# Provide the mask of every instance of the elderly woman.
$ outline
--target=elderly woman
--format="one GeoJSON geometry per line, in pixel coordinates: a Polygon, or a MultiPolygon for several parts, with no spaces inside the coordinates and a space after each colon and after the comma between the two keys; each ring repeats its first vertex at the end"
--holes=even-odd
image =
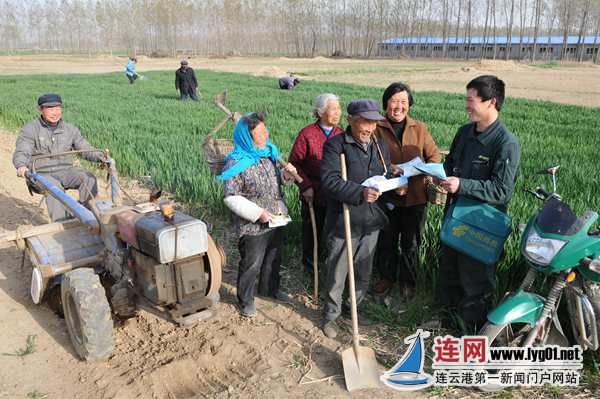
{"type": "Polygon", "coordinates": [[[326,213],[326,201],[321,192],[320,169],[323,147],[326,140],[343,132],[343,130],[337,126],[341,117],[341,109],[338,96],[330,93],[320,94],[316,99],[313,113],[317,120],[302,129],[299,133],[290,152],[289,160],[296,168],[303,181],[298,186],[300,191],[303,238],[303,250],[302,261],[306,271],[312,273],[313,235],[308,204],[312,202],[315,213],[317,236],[320,238],[326,213]]]}
{"type": "Polygon", "coordinates": [[[278,168],[279,151],[276,146],[269,141],[264,115],[256,113],[244,115],[237,124],[234,131],[234,149],[226,158],[225,170],[217,178],[224,182],[224,203],[232,211],[234,223],[239,237],[238,245],[240,257],[237,285],[237,293],[242,315],[248,317],[256,316],[256,308],[254,302],[254,287],[259,275],[258,295],[266,297],[271,297],[285,302],[290,297],[280,289],[280,270],[283,241],[283,227],[276,227],[276,220],[286,216],[288,211],[284,201],[282,186],[282,180],[289,181],[296,170],[291,164],[287,164],[282,172],[278,168]]]}

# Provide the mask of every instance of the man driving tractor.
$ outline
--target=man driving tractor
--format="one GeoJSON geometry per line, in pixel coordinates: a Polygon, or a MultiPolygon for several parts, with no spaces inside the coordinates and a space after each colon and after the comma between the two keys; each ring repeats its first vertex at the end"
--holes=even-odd
{"type": "MultiPolygon", "coordinates": [[[[40,116],[27,124],[22,128],[17,139],[13,160],[18,176],[25,177],[26,173],[34,168],[33,162],[37,156],[56,155],[51,157],[44,157],[35,162],[35,171],[42,175],[58,186],[64,189],[79,189],[79,202],[85,205],[97,195],[97,184],[95,176],[90,172],[73,166],[73,154],[58,155],[72,150],[81,151],[82,158],[94,162],[105,162],[106,158],[102,151],[97,151],[83,138],[79,129],[75,126],[62,120],[62,98],[56,94],[44,94],[38,98],[38,107],[40,116]]],[[[63,205],[52,196],[46,195],[46,202],[50,219],[52,222],[66,219],[70,217],[63,205]]]]}

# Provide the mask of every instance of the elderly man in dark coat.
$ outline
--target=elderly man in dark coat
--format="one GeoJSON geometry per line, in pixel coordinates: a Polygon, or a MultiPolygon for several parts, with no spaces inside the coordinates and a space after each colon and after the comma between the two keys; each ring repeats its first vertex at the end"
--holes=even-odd
{"type": "Polygon", "coordinates": [[[195,74],[194,70],[190,67],[188,61],[184,59],[180,62],[181,66],[176,72],[176,77],[175,82],[176,90],[178,90],[180,95],[180,100],[186,100],[189,96],[193,101],[198,101],[197,91],[198,83],[195,74]]]}
{"type": "Polygon", "coordinates": [[[337,336],[339,329],[336,320],[342,313],[342,296],[348,271],[343,212],[343,202],[349,206],[351,223],[351,239],[357,280],[356,289],[357,304],[365,298],[370,280],[374,253],[380,229],[386,225],[387,221],[379,191],[360,184],[369,177],[382,175],[391,170],[389,150],[384,141],[376,141],[374,134],[378,121],[385,119],[378,113],[379,105],[374,100],[354,100],[347,107],[349,125],[344,133],[331,138],[324,143],[321,165],[321,187],[327,198],[327,206],[325,228],[328,246],[326,294],[323,330],[326,336],[333,338],[337,336]],[[347,181],[342,180],[340,154],[345,154],[347,173],[347,181]]]}

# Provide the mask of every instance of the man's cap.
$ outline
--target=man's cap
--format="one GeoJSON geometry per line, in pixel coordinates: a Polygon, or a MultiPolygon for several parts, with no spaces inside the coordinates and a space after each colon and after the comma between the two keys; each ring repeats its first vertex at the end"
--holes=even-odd
{"type": "Polygon", "coordinates": [[[366,99],[358,99],[350,102],[347,107],[347,113],[352,116],[357,116],[368,120],[375,121],[383,120],[385,119],[379,112],[379,105],[376,100],[366,99]]]}
{"type": "Polygon", "coordinates": [[[180,61],[180,64],[183,65],[188,65],[188,61],[185,59],[184,59],[180,61]]]}
{"type": "Polygon", "coordinates": [[[56,94],[50,93],[46,94],[44,94],[38,98],[38,106],[41,107],[53,107],[55,106],[62,105],[62,100],[60,96],[56,94]]]}

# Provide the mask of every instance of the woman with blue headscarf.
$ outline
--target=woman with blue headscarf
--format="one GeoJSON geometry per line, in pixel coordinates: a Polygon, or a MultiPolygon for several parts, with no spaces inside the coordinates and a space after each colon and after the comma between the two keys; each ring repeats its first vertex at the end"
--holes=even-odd
{"type": "Polygon", "coordinates": [[[237,294],[242,316],[251,317],[256,316],[256,308],[254,302],[254,287],[259,276],[258,292],[260,296],[269,297],[284,301],[289,300],[289,295],[280,290],[280,270],[283,241],[283,226],[277,227],[277,220],[285,219],[288,213],[282,189],[282,180],[290,181],[296,170],[292,164],[287,164],[281,172],[277,166],[279,155],[277,147],[268,138],[268,132],[264,122],[264,115],[255,113],[244,115],[237,124],[234,131],[234,149],[225,159],[226,163],[223,172],[216,178],[224,182],[225,205],[232,211],[234,224],[239,237],[238,247],[240,255],[240,259],[237,283],[237,294]]]}

